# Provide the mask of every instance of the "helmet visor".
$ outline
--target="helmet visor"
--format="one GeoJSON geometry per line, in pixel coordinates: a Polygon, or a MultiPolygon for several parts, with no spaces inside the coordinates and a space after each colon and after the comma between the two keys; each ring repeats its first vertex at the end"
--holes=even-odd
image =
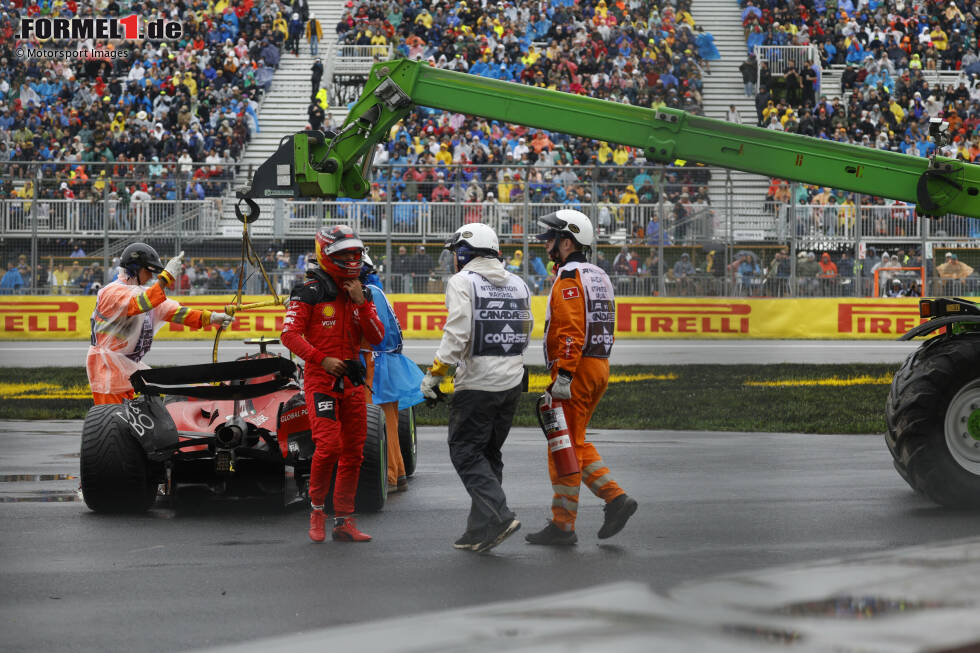
{"type": "Polygon", "coordinates": [[[358,249],[363,251],[364,247],[363,242],[357,238],[341,238],[328,245],[323,251],[326,255],[331,255],[344,250],[351,249],[358,249]]]}
{"type": "Polygon", "coordinates": [[[462,239],[461,232],[456,232],[447,240],[444,246],[444,249],[453,250],[458,246],[462,239]]]}
{"type": "Polygon", "coordinates": [[[567,227],[567,222],[559,218],[554,214],[548,214],[538,219],[538,224],[547,230],[543,233],[536,235],[535,238],[540,241],[546,241],[559,236],[559,233],[567,227]]]}

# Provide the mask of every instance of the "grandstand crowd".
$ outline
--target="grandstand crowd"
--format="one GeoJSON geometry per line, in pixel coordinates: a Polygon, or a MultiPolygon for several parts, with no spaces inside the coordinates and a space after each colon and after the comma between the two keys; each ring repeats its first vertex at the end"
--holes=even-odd
{"type": "MultiPolygon", "coordinates": [[[[935,153],[973,163],[980,162],[980,105],[980,4],[913,0],[800,0],[791,4],[769,0],[739,0],[748,56],[740,68],[747,95],[754,95],[757,126],[927,158],[935,153]],[[758,63],[753,56],[757,46],[798,46],[813,45],[819,57],[798,67],[790,61],[782,74],[772,74],[765,62],[758,63]],[[930,134],[929,120],[939,118],[949,123],[947,142],[937,144],[930,134]],[[829,88],[820,81],[830,67],[842,68],[839,88],[829,88]],[[936,71],[959,71],[954,84],[942,84],[936,71]]],[[[794,197],[787,183],[774,178],[766,198],[767,208],[800,204],[809,206],[798,226],[798,236],[832,236],[853,224],[858,199],[854,194],[800,184],[794,197]]],[[[874,225],[864,235],[902,235],[908,228],[909,220],[889,221],[888,215],[911,216],[907,204],[878,197],[865,197],[862,204],[874,213],[874,225]]],[[[938,234],[956,232],[973,235],[977,230],[949,216],[934,223],[938,234]]]]}
{"type": "Polygon", "coordinates": [[[101,199],[108,179],[109,190],[123,198],[141,192],[153,199],[174,199],[178,194],[176,171],[194,179],[187,196],[218,196],[227,189],[220,181],[228,175],[224,166],[238,160],[251,135],[258,130],[258,102],[270,83],[288,34],[285,19],[291,8],[280,0],[195,1],[150,0],[138,3],[84,3],[73,0],[13,0],[0,25],[0,164],[8,163],[0,191],[5,198],[25,190],[12,188],[9,179],[29,176],[16,162],[45,161],[43,182],[37,190],[41,198],[101,199]],[[179,21],[184,32],[178,41],[117,41],[45,42],[46,48],[81,49],[96,53],[81,59],[17,57],[18,48],[38,42],[19,39],[18,17],[120,16],[124,13],[136,13],[144,20],[163,18],[179,21]],[[108,170],[92,171],[94,163],[113,164],[108,170]]]}
{"type": "MultiPolygon", "coordinates": [[[[647,107],[667,106],[702,113],[702,91],[709,60],[719,57],[710,36],[697,27],[687,0],[670,3],[592,0],[472,2],[436,3],[365,0],[346,2],[347,10],[336,27],[340,44],[392,46],[397,56],[426,61],[436,67],[647,107]]],[[[644,163],[643,152],[629,147],[418,107],[394,132],[386,148],[375,160],[395,164],[394,200],[480,202],[487,198],[500,203],[532,202],[589,203],[594,201],[629,204],[655,202],[659,191],[653,182],[641,187],[623,167],[644,163]],[[598,166],[601,198],[592,198],[590,180],[563,173],[562,166],[598,166]],[[465,166],[462,183],[449,177],[452,164],[465,166]],[[507,166],[489,174],[470,167],[484,164],[507,166]],[[455,193],[439,185],[440,178],[456,186],[455,193]],[[540,168],[527,180],[529,165],[540,168]]],[[[707,170],[679,169],[668,183],[675,198],[707,203],[707,170]]]]}
{"type": "Polygon", "coordinates": [[[742,67],[747,92],[754,92],[759,126],[920,156],[932,155],[937,145],[929,138],[928,119],[942,118],[949,123],[950,140],[939,153],[969,162],[980,162],[980,57],[978,53],[980,6],[976,3],[946,3],[898,0],[857,1],[802,0],[791,4],[766,0],[739,0],[750,57],[742,67]],[[820,58],[798,69],[794,66],[780,76],[763,69],[756,90],[756,64],[751,55],[756,45],[802,45],[815,44],[820,58]],[[821,88],[820,98],[814,93],[823,70],[831,66],[844,66],[840,88],[821,88]],[[956,84],[929,83],[928,71],[961,71],[956,84]]]}

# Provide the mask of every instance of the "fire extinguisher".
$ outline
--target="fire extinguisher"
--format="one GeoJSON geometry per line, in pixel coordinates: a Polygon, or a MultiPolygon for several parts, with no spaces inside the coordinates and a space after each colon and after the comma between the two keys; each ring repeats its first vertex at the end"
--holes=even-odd
{"type": "Polygon", "coordinates": [[[563,407],[561,402],[552,398],[549,394],[544,394],[538,400],[536,413],[541,427],[547,439],[550,452],[555,465],[558,476],[563,476],[578,473],[580,469],[565,418],[563,407]]]}

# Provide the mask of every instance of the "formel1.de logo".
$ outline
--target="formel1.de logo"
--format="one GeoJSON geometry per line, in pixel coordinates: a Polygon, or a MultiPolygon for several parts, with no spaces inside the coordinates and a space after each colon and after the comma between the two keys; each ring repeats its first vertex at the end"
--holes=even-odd
{"type": "Polygon", "coordinates": [[[21,18],[19,39],[58,40],[111,39],[120,40],[179,40],[184,32],[181,23],[160,18],[150,20],[142,19],[135,14],[123,17],[75,17],[71,18],[53,17],[21,18]]]}

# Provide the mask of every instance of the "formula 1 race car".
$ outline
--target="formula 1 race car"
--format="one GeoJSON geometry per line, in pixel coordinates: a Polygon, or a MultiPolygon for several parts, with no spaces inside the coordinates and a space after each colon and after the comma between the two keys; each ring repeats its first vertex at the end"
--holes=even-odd
{"type": "MultiPolygon", "coordinates": [[[[260,346],[260,353],[231,362],[142,370],[130,377],[140,397],[120,405],[95,405],[88,411],[83,427],[80,465],[83,500],[95,512],[142,512],[151,508],[162,493],[177,508],[196,504],[203,497],[261,497],[263,502],[280,507],[308,499],[308,481],[314,448],[302,388],[301,370],[289,359],[267,353],[265,348],[278,340],[245,341],[260,346]]],[[[359,512],[381,511],[387,497],[387,458],[385,416],[378,406],[367,405],[367,435],[355,504],[359,512]]],[[[417,454],[413,409],[405,409],[399,415],[399,437],[407,475],[415,473],[417,454]]]]}

